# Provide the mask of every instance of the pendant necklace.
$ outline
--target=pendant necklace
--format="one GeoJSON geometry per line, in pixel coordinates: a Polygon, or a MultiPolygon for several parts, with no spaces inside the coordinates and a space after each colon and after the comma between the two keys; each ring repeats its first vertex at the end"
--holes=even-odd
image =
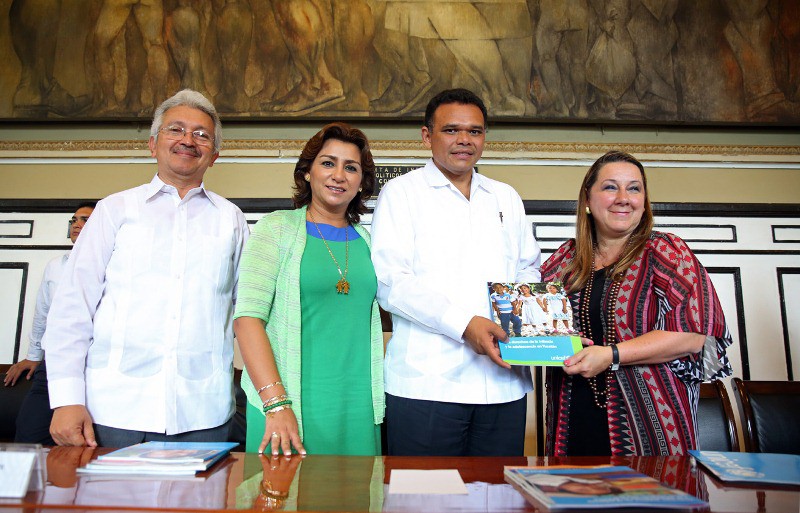
{"type": "Polygon", "coordinates": [[[347,276],[349,261],[349,237],[348,230],[349,224],[345,228],[346,256],[344,273],[342,270],[317,224],[311,211],[307,211],[312,222],[315,226],[330,256],[335,264],[340,277],[336,284],[337,293],[342,294],[349,294],[350,285],[346,278],[347,276]]]}

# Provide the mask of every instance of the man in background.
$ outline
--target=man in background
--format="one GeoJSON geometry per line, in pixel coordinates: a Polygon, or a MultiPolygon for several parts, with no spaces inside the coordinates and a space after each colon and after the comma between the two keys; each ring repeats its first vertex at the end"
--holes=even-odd
{"type": "Polygon", "coordinates": [[[122,447],[146,441],[226,441],[234,408],[232,380],[233,364],[233,339],[232,322],[239,257],[249,232],[241,209],[203,186],[203,175],[218,157],[222,139],[220,119],[213,105],[199,93],[185,89],[162,103],[155,113],[148,146],[157,163],[157,174],[150,183],[112,195],[99,202],[67,264],[51,309],[43,345],[48,356],[50,401],[54,411],[50,432],[56,444],[122,447]]]}
{"type": "MultiPolygon", "coordinates": [[[[25,375],[25,379],[34,381],[24,399],[17,417],[16,426],[15,443],[38,443],[52,446],[54,442],[49,432],[52,415],[47,387],[47,374],[41,342],[46,326],[47,318],[55,291],[70,253],[66,252],[50,261],[46,266],[37,297],[32,328],[30,334],[27,358],[11,366],[7,372],[4,382],[4,386],[14,386],[19,378],[25,375]]],[[[80,204],[69,221],[69,238],[74,245],[96,205],[95,201],[80,204]]]]}

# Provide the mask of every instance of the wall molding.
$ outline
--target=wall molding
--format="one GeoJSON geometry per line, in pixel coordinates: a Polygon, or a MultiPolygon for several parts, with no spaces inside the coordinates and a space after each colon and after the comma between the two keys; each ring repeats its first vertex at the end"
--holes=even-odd
{"type": "MultiPolygon", "coordinates": [[[[791,218],[800,217],[800,203],[785,204],[781,203],[665,203],[652,203],[653,213],[658,216],[697,216],[720,217],[776,217],[791,218]]],[[[44,199],[0,199],[0,213],[72,213],[76,205],[88,201],[96,201],[100,198],[44,199]]],[[[578,202],[571,200],[524,200],[526,215],[574,215],[578,202]]],[[[293,208],[290,198],[228,198],[246,213],[269,212],[293,208]]]]}
{"type": "Polygon", "coordinates": [[[28,219],[19,219],[17,220],[0,220],[0,239],[6,238],[13,239],[28,239],[32,238],[34,220],[28,219]],[[15,226],[22,226],[28,229],[24,233],[12,233],[15,226]]]}
{"type": "Polygon", "coordinates": [[[17,270],[21,271],[21,276],[17,314],[17,322],[15,327],[15,331],[13,353],[13,359],[12,363],[17,363],[21,345],[21,341],[23,326],[23,314],[25,307],[25,303],[29,266],[29,262],[0,262],[0,269],[17,270]]]}
{"type": "Polygon", "coordinates": [[[792,355],[790,334],[789,327],[789,315],[792,315],[791,308],[794,305],[787,305],[784,277],[788,275],[793,275],[800,274],[800,268],[796,267],[777,267],[776,271],[779,293],[779,299],[782,331],[788,380],[795,380],[793,369],[793,358],[797,359],[797,355],[792,355]]]}
{"type": "MultiPolygon", "coordinates": [[[[484,157],[504,158],[570,156],[580,159],[589,157],[593,159],[613,147],[638,155],[649,156],[662,156],[668,160],[680,161],[695,158],[703,160],[759,160],[800,162],[800,145],[783,146],[745,145],[624,143],[611,141],[594,143],[559,142],[487,141],[484,151],[484,157]]],[[[89,155],[100,157],[149,155],[147,140],[75,140],[71,141],[55,140],[35,141],[11,140],[0,142],[0,158],[27,157],[76,157],[89,155]]],[[[233,139],[224,141],[223,156],[298,156],[306,140],[288,139],[233,139]]],[[[429,157],[430,153],[419,140],[372,140],[371,146],[376,156],[429,157]]]]}
{"type": "MultiPolygon", "coordinates": [[[[728,323],[738,328],[737,348],[734,363],[740,376],[755,379],[780,376],[799,356],[786,351],[787,332],[797,305],[786,303],[782,309],[781,300],[797,301],[796,278],[792,277],[791,289],[786,289],[788,269],[797,269],[800,243],[788,243],[797,237],[789,228],[800,227],[800,204],[745,204],[657,203],[653,207],[657,219],[657,226],[677,230],[680,236],[699,241],[692,248],[715,279],[722,278],[725,284],[723,302],[730,309],[728,323]],[[773,272],[784,273],[784,292],[777,291],[779,284],[768,278],[773,272]],[[772,237],[776,226],[781,227],[780,237],[772,237]],[[764,295],[765,285],[776,290],[764,295]]],[[[32,239],[0,238],[0,264],[17,267],[30,264],[26,279],[30,278],[30,268],[37,279],[55,251],[64,251],[69,248],[60,222],[69,217],[78,202],[88,198],[58,199],[0,199],[0,221],[34,220],[32,239]]],[[[544,201],[531,200],[523,202],[530,225],[537,233],[543,254],[550,254],[570,235],[576,206],[575,201],[548,200],[544,201]]],[[[26,337],[32,322],[35,287],[28,287],[20,316],[23,320],[21,338],[17,340],[18,323],[9,323],[7,340],[1,342],[8,356],[13,349],[15,360],[24,352],[26,337]]],[[[255,221],[268,212],[293,207],[289,198],[234,198],[234,202],[245,211],[249,221],[255,221]]],[[[10,311],[18,311],[15,289],[8,300],[10,311]]],[[[797,376],[797,364],[792,375],[797,376]]]]}
{"type": "Polygon", "coordinates": [[[745,312],[742,282],[741,267],[707,267],[706,270],[710,275],[717,274],[723,275],[728,273],[732,277],[734,288],[734,298],[737,314],[734,319],[726,318],[726,324],[737,323],[738,335],[738,341],[733,341],[739,345],[742,370],[742,379],[749,380],[751,373],[750,371],[749,352],[747,341],[746,318],[745,312]]]}

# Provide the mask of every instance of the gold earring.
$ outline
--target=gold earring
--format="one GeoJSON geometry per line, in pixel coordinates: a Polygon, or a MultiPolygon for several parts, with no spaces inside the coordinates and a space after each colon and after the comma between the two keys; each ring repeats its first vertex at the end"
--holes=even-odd
{"type": "Polygon", "coordinates": [[[586,205],[585,210],[585,211],[587,215],[591,215],[591,211],[588,205],[587,207],[586,205]]]}
{"type": "Polygon", "coordinates": [[[305,176],[305,181],[310,182],[310,176],[311,175],[307,174],[305,176]]]}

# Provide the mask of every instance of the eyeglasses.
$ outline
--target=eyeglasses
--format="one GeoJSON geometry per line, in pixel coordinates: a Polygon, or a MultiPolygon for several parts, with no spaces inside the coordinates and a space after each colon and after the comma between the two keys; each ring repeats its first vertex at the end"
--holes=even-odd
{"type": "Polygon", "coordinates": [[[79,221],[80,221],[84,224],[88,221],[89,217],[90,216],[81,216],[79,217],[72,217],[69,221],[69,225],[72,225],[79,221]]]}
{"type": "MultiPolygon", "coordinates": [[[[168,139],[173,140],[180,140],[184,138],[187,132],[187,129],[181,126],[171,125],[166,127],[162,127],[159,131],[168,139]]],[[[189,132],[196,144],[206,147],[211,147],[213,144],[213,137],[205,131],[201,130],[195,130],[190,132],[189,132]]]]}

